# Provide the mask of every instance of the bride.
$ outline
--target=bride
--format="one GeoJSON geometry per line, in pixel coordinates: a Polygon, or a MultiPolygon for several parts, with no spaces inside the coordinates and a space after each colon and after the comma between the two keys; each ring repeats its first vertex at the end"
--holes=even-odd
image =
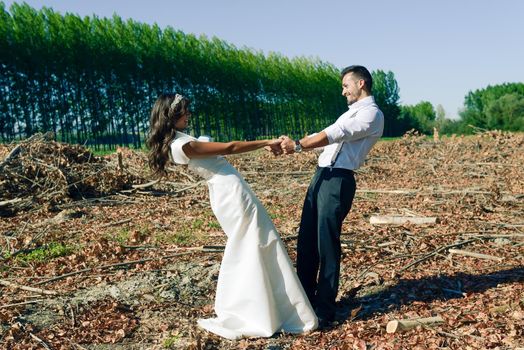
{"type": "Polygon", "coordinates": [[[199,327],[229,339],[237,339],[243,337],[270,337],[276,332],[300,333],[317,329],[317,318],[300,283],[283,243],[264,207],[236,169],[227,162],[223,155],[247,152],[269,146],[274,152],[279,152],[281,140],[235,141],[225,143],[217,142],[202,142],[182,132],[187,128],[190,115],[190,100],[179,94],[162,94],[156,101],[151,111],[149,136],[147,143],[150,150],[148,157],[150,167],[156,174],[163,174],[169,161],[188,166],[189,170],[201,176],[207,181],[211,207],[226,236],[227,240],[218,278],[215,305],[216,318],[198,320],[199,327]]]}

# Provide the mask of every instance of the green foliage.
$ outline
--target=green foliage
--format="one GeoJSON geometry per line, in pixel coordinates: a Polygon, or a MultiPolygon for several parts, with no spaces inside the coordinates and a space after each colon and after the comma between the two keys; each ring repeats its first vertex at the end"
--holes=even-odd
{"type": "Polygon", "coordinates": [[[399,103],[399,88],[393,72],[389,71],[387,73],[381,70],[372,72],[373,82],[373,94],[376,102],[384,114],[385,122],[383,135],[387,137],[402,135],[406,131],[410,129],[401,122],[399,124],[399,119],[401,119],[399,103]]]}
{"type": "Polygon", "coordinates": [[[110,231],[107,233],[105,235],[107,239],[113,241],[117,242],[122,245],[127,243],[131,235],[131,232],[126,228],[122,228],[120,229],[115,231],[115,230],[110,231]]]}
{"type": "Polygon", "coordinates": [[[89,149],[93,154],[94,155],[100,157],[106,156],[114,153],[116,151],[109,149],[103,149],[89,148],[89,149]]]}
{"type": "Polygon", "coordinates": [[[167,349],[170,349],[176,346],[179,342],[181,338],[182,337],[178,334],[171,334],[170,336],[166,338],[163,342],[163,347],[167,349]]]}
{"type": "Polygon", "coordinates": [[[217,38],[198,37],[170,28],[163,29],[129,20],[125,21],[116,15],[111,18],[82,17],[72,14],[61,15],[48,8],[38,11],[25,4],[13,4],[7,12],[3,3],[0,10],[0,91],[0,139],[7,141],[28,136],[37,131],[54,131],[58,139],[67,142],[133,145],[140,149],[148,129],[149,110],[160,92],[175,91],[188,95],[195,102],[192,123],[195,134],[207,134],[218,140],[241,139],[288,134],[295,136],[321,129],[337,118],[345,109],[344,100],[340,93],[339,71],[331,64],[301,57],[292,59],[273,53],[266,56],[251,49],[239,49],[217,38]]]}
{"type": "Polygon", "coordinates": [[[177,227],[174,232],[164,233],[155,235],[155,240],[159,243],[166,244],[173,244],[185,246],[191,245],[195,241],[196,235],[198,235],[197,231],[191,228],[185,227],[177,227]]]}
{"type": "Polygon", "coordinates": [[[214,229],[221,229],[221,227],[219,223],[217,223],[219,222],[215,220],[213,221],[209,221],[208,223],[208,227],[214,229]]]}
{"type": "Polygon", "coordinates": [[[398,136],[396,137],[383,137],[379,140],[382,141],[383,141],[387,142],[399,140],[402,137],[398,137],[398,136]]]}
{"type": "MultiPolygon", "coordinates": [[[[487,129],[496,129],[512,131],[524,131],[524,83],[506,83],[500,85],[490,86],[473,92],[469,92],[465,99],[465,109],[461,114],[462,128],[467,130],[466,126],[471,125],[478,128],[487,129]]],[[[470,132],[473,129],[469,128],[470,132]]]]}
{"type": "Polygon", "coordinates": [[[486,108],[486,124],[489,129],[496,129],[514,131],[524,131],[524,95],[520,95],[516,93],[510,93],[502,96],[496,100],[490,102],[486,108]]]}
{"type": "Polygon", "coordinates": [[[433,129],[436,125],[435,121],[436,119],[436,113],[431,103],[426,101],[422,101],[417,104],[412,106],[410,105],[401,107],[401,119],[404,120],[409,127],[417,130],[423,133],[428,134],[432,133],[433,129]]]}
{"type": "Polygon", "coordinates": [[[204,221],[201,219],[195,219],[192,223],[191,225],[193,229],[198,230],[202,228],[204,224],[204,221]]]}
{"type": "Polygon", "coordinates": [[[48,261],[55,258],[68,255],[75,250],[73,248],[60,243],[53,242],[47,245],[38,248],[33,250],[28,253],[22,253],[16,256],[16,259],[21,261],[28,262],[43,262],[48,261]]]}
{"type": "MultiPolygon", "coordinates": [[[[240,49],[217,38],[197,37],[168,27],[163,29],[114,16],[110,18],[80,17],[74,14],[60,14],[47,7],[37,11],[26,4],[14,4],[7,10],[2,2],[0,6],[0,140],[7,141],[27,137],[38,131],[53,131],[60,141],[72,143],[84,143],[98,150],[99,145],[131,145],[141,149],[148,130],[149,111],[160,92],[178,92],[188,95],[194,102],[194,111],[191,126],[196,135],[206,134],[218,141],[279,136],[285,134],[295,137],[321,130],[334,121],[346,108],[340,85],[339,69],[321,60],[299,57],[291,59],[276,53],[265,54],[248,48],[240,49]]],[[[401,135],[407,128],[400,122],[399,91],[393,72],[373,71],[375,97],[386,117],[385,136],[401,135]]]]}
{"type": "Polygon", "coordinates": [[[134,227],[131,231],[127,228],[122,228],[115,232],[115,231],[111,232],[108,238],[123,244],[127,242],[131,239],[143,239],[151,235],[151,231],[148,225],[139,225],[138,227],[134,227]]]}
{"type": "Polygon", "coordinates": [[[455,134],[461,134],[468,133],[468,131],[466,131],[466,127],[461,120],[454,120],[446,119],[442,121],[437,125],[437,129],[438,129],[440,134],[444,134],[448,135],[455,134]]]}
{"type": "Polygon", "coordinates": [[[441,105],[437,105],[436,110],[431,103],[427,101],[421,101],[420,103],[413,105],[401,106],[400,122],[408,129],[414,129],[427,135],[431,135],[436,127],[440,135],[460,134],[471,133],[472,128],[468,126],[461,120],[455,120],[447,119],[445,111],[441,105]]]}

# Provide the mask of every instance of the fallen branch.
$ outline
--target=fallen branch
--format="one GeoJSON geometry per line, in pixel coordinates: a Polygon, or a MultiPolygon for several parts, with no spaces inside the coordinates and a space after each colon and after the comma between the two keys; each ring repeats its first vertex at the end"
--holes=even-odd
{"type": "Polygon", "coordinates": [[[357,188],[356,193],[370,193],[389,194],[415,194],[419,192],[420,191],[415,189],[397,190],[384,190],[362,189],[358,189],[357,188]]]}
{"type": "Polygon", "coordinates": [[[195,178],[183,171],[180,171],[179,173],[187,178],[192,182],[195,183],[193,182],[197,182],[197,180],[195,178]]]}
{"type": "Polygon", "coordinates": [[[48,295],[56,295],[59,294],[55,291],[51,291],[38,288],[29,287],[15,284],[16,283],[9,282],[4,280],[0,280],[0,285],[1,285],[17,289],[20,289],[37,293],[48,295]]]}
{"type": "Polygon", "coordinates": [[[89,206],[106,205],[110,206],[114,205],[137,204],[143,203],[143,201],[133,200],[124,200],[108,199],[109,195],[108,197],[91,198],[80,200],[65,204],[57,205],[57,209],[65,209],[73,207],[82,207],[89,206]]]}
{"type": "MultiPolygon", "coordinates": [[[[381,189],[357,189],[355,193],[366,193],[389,194],[397,194],[406,195],[423,194],[429,195],[431,194],[450,195],[463,194],[461,195],[476,194],[490,195],[494,193],[490,191],[483,191],[476,188],[467,188],[455,190],[451,189],[449,190],[439,189],[427,188],[425,189],[399,189],[395,190],[381,189]]],[[[502,191],[501,194],[519,196],[519,194],[516,194],[505,191],[502,191]]]]}
{"type": "Polygon", "coordinates": [[[458,249],[449,249],[449,254],[454,254],[466,256],[478,258],[482,259],[493,260],[500,262],[502,262],[503,258],[485,254],[472,252],[458,249]]]}
{"type": "Polygon", "coordinates": [[[226,246],[218,245],[203,245],[205,246],[193,247],[186,247],[171,249],[165,251],[169,251],[167,252],[183,250],[188,251],[196,251],[207,252],[224,251],[225,247],[226,246]]]}
{"type": "Polygon", "coordinates": [[[84,347],[70,340],[69,339],[70,344],[74,346],[75,347],[76,347],[81,350],[86,350],[88,349],[84,347]]]}
{"type": "Polygon", "coordinates": [[[17,145],[0,164],[0,170],[12,159],[18,155],[19,152],[20,154],[21,149],[21,145],[17,145]]]}
{"type": "Polygon", "coordinates": [[[477,221],[486,224],[496,225],[506,227],[510,227],[515,228],[520,227],[524,227],[524,223],[514,224],[504,223],[494,222],[490,222],[480,221],[481,220],[477,221]]]}
{"type": "Polygon", "coordinates": [[[147,188],[152,186],[160,181],[160,179],[156,179],[144,184],[134,185],[132,185],[132,188],[137,189],[142,189],[147,188]]]}
{"type": "Polygon", "coordinates": [[[29,334],[32,338],[38,342],[46,349],[51,350],[51,348],[41,339],[32,333],[30,332],[29,334]]]}
{"type": "Polygon", "coordinates": [[[477,238],[495,239],[500,238],[518,238],[516,237],[524,238],[524,234],[497,234],[491,235],[483,233],[485,232],[479,231],[480,232],[476,234],[468,233],[463,235],[466,236],[473,236],[477,238]]]}
{"type": "Polygon", "coordinates": [[[464,241],[444,246],[439,248],[432,252],[413,262],[409,264],[403,268],[399,270],[399,273],[403,272],[415,265],[416,265],[424,261],[437,254],[446,249],[448,249],[454,247],[460,246],[476,241],[475,239],[470,239],[465,241],[464,241]]]}
{"type": "Polygon", "coordinates": [[[0,309],[5,308],[22,305],[32,304],[34,303],[38,303],[44,301],[44,299],[36,299],[38,300],[34,300],[23,302],[10,304],[2,305],[1,304],[0,309]]]}
{"type": "Polygon", "coordinates": [[[84,269],[68,273],[43,281],[36,283],[36,285],[40,285],[49,283],[65,278],[78,274],[85,272],[88,272],[94,269],[92,268],[87,268],[85,269],[84,269]]]}
{"type": "Polygon", "coordinates": [[[194,184],[178,190],[174,191],[173,193],[177,194],[178,193],[194,188],[199,186],[205,181],[200,181],[194,184]]]}
{"type": "Polygon", "coordinates": [[[386,330],[387,333],[394,333],[409,330],[415,328],[420,325],[424,325],[442,323],[445,321],[439,316],[423,318],[416,319],[394,320],[387,323],[386,330]]]}
{"type": "Polygon", "coordinates": [[[104,228],[107,227],[121,224],[126,223],[132,221],[132,220],[133,219],[129,218],[127,219],[126,219],[115,222],[108,223],[100,226],[100,228],[104,228]]]}
{"type": "Polygon", "coordinates": [[[158,246],[146,245],[121,245],[122,248],[127,249],[145,250],[148,249],[162,249],[158,246]]]}
{"type": "Polygon", "coordinates": [[[387,224],[400,225],[404,224],[409,223],[420,225],[425,224],[432,224],[436,223],[436,217],[423,217],[401,216],[371,216],[369,222],[374,225],[381,224],[387,224]]]}
{"type": "MultiPolygon", "coordinates": [[[[441,331],[435,329],[429,325],[422,325],[423,328],[434,331],[438,334],[448,337],[454,338],[455,339],[459,339],[465,335],[459,335],[447,332],[441,331]]],[[[472,336],[472,337],[479,338],[479,337],[472,336]]]]}
{"type": "Polygon", "coordinates": [[[21,198],[15,198],[13,199],[2,201],[0,201],[0,207],[14,205],[19,203],[25,200],[21,198]]]}

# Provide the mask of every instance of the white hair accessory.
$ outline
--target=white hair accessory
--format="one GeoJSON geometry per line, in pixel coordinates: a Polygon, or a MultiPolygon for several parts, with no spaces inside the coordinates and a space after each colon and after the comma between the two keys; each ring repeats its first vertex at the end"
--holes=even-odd
{"type": "Polygon", "coordinates": [[[173,102],[171,103],[170,108],[174,110],[179,103],[181,102],[184,97],[183,95],[177,94],[176,94],[173,102]]]}

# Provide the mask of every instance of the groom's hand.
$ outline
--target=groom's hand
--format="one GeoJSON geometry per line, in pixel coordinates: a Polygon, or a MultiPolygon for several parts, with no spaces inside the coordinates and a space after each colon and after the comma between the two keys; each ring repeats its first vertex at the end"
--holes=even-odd
{"type": "Polygon", "coordinates": [[[292,139],[287,136],[283,135],[284,136],[281,136],[282,141],[280,145],[281,148],[285,155],[286,154],[290,154],[294,153],[295,147],[295,143],[292,139]]]}

